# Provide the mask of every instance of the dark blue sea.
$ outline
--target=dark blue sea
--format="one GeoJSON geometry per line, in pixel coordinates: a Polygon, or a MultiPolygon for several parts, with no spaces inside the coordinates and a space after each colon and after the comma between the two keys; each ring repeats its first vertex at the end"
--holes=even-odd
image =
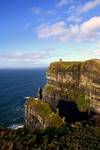
{"type": "Polygon", "coordinates": [[[0,127],[8,127],[14,124],[23,124],[24,122],[24,109],[25,97],[32,96],[36,97],[38,88],[42,87],[45,85],[46,81],[46,69],[42,68],[43,69],[1,69],[0,72],[0,127]]]}

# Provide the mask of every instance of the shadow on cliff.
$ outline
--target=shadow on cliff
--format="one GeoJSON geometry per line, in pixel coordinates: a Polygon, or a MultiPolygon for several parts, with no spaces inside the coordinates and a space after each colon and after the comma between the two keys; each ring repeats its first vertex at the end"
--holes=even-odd
{"type": "Polygon", "coordinates": [[[74,101],[70,101],[60,100],[57,106],[58,110],[59,110],[59,114],[61,117],[65,117],[65,121],[68,122],[66,121],[70,122],[83,121],[85,121],[89,119],[89,117],[88,112],[80,112],[78,108],[77,109],[77,105],[74,101]]]}

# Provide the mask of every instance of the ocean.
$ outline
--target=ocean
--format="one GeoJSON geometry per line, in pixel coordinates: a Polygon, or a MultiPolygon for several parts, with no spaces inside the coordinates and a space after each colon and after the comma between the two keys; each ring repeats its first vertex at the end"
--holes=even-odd
{"type": "Polygon", "coordinates": [[[46,69],[42,68],[40,69],[1,69],[0,72],[0,127],[7,127],[18,124],[23,124],[24,122],[24,109],[25,97],[31,96],[36,97],[38,88],[43,88],[46,82],[46,69]]]}

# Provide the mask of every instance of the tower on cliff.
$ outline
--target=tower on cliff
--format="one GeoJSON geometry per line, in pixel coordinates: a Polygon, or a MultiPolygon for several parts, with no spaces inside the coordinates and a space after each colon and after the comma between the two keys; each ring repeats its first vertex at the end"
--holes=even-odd
{"type": "Polygon", "coordinates": [[[60,62],[64,61],[60,58],[59,61],[60,62]]]}

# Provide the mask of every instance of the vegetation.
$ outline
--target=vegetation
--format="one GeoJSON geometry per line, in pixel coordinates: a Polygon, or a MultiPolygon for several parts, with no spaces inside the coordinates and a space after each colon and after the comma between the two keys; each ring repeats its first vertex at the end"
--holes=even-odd
{"type": "Polygon", "coordinates": [[[90,101],[86,99],[85,100],[85,95],[80,95],[77,101],[76,100],[77,104],[78,107],[80,111],[81,110],[87,111],[90,106],[90,101]]]}
{"type": "Polygon", "coordinates": [[[71,125],[72,124],[65,124],[62,126],[58,128],[48,128],[40,130],[26,129],[26,128],[15,130],[7,130],[1,129],[0,132],[0,149],[3,150],[48,150],[71,150],[100,150],[100,128],[96,128],[84,123],[83,124],[79,123],[71,125]]]}
{"type": "MultiPolygon", "coordinates": [[[[70,124],[70,123],[63,124],[63,120],[56,114],[54,113],[49,105],[40,100],[36,100],[36,99],[30,97],[26,103],[27,107],[32,108],[31,111],[34,111],[36,115],[37,115],[41,118],[42,118],[43,123],[49,128],[43,129],[39,129],[35,130],[26,128],[15,130],[4,129],[0,129],[0,150],[100,150],[100,128],[95,127],[87,122],[81,122],[83,123],[78,122],[74,124],[70,124]]],[[[59,74],[65,75],[67,71],[71,72],[70,71],[74,72],[76,70],[77,74],[74,74],[78,77],[79,70],[86,71],[86,67],[90,73],[91,69],[92,68],[92,72],[97,72],[97,74],[99,69],[100,71],[100,61],[98,60],[90,60],[92,61],[87,61],[83,63],[79,62],[56,62],[51,64],[48,70],[48,74],[52,74],[51,77],[55,76],[59,74]],[[93,65],[93,64],[97,64],[97,67],[92,67],[93,65]]],[[[85,95],[83,94],[83,90],[82,92],[76,89],[78,82],[74,87],[69,85],[67,88],[68,88],[70,92],[69,93],[63,90],[64,87],[60,83],[57,83],[61,89],[60,91],[61,91],[60,95],[61,97],[65,97],[67,98],[67,94],[69,94],[68,97],[70,97],[73,99],[78,97],[77,102],[78,107],[81,111],[83,108],[83,110],[87,109],[89,105],[89,101],[85,99],[85,95]]],[[[54,86],[47,84],[44,88],[45,93],[47,94],[46,96],[50,95],[54,97],[56,92],[58,94],[57,90],[54,86]]]]}
{"type": "Polygon", "coordinates": [[[50,85],[51,84],[46,84],[43,90],[43,93],[50,94],[52,96],[55,92],[54,86],[50,85]]]}
{"type": "Polygon", "coordinates": [[[51,63],[48,69],[47,75],[48,74],[49,74],[53,76],[54,76],[59,73],[64,73],[68,70],[69,71],[74,71],[78,69],[78,65],[79,67],[82,72],[88,70],[90,73],[91,71],[95,73],[98,72],[99,72],[100,68],[100,60],[94,59],[92,60],[90,60],[82,62],[77,61],[69,62],[61,62],[63,61],[59,62],[61,61],[57,62],[51,63]]]}
{"type": "Polygon", "coordinates": [[[29,105],[35,113],[37,116],[41,117],[42,121],[43,119],[44,124],[46,124],[46,126],[55,127],[53,126],[57,127],[63,124],[63,121],[60,117],[60,116],[54,113],[49,105],[50,104],[44,103],[44,102],[40,100],[36,100],[33,98],[29,98],[27,102],[27,105],[29,105]]]}
{"type": "Polygon", "coordinates": [[[27,104],[28,102],[28,106],[29,104],[31,108],[34,108],[33,111],[34,109],[36,113],[43,118],[44,117],[45,117],[49,116],[52,112],[52,110],[48,104],[43,102],[44,101],[38,100],[33,99],[35,98],[29,98],[27,104]]]}
{"type": "Polygon", "coordinates": [[[49,68],[48,69],[48,74],[52,74],[63,73],[68,69],[69,71],[71,68],[74,69],[72,68],[79,64],[81,63],[76,61],[74,62],[57,62],[51,63],[49,68]]]}

